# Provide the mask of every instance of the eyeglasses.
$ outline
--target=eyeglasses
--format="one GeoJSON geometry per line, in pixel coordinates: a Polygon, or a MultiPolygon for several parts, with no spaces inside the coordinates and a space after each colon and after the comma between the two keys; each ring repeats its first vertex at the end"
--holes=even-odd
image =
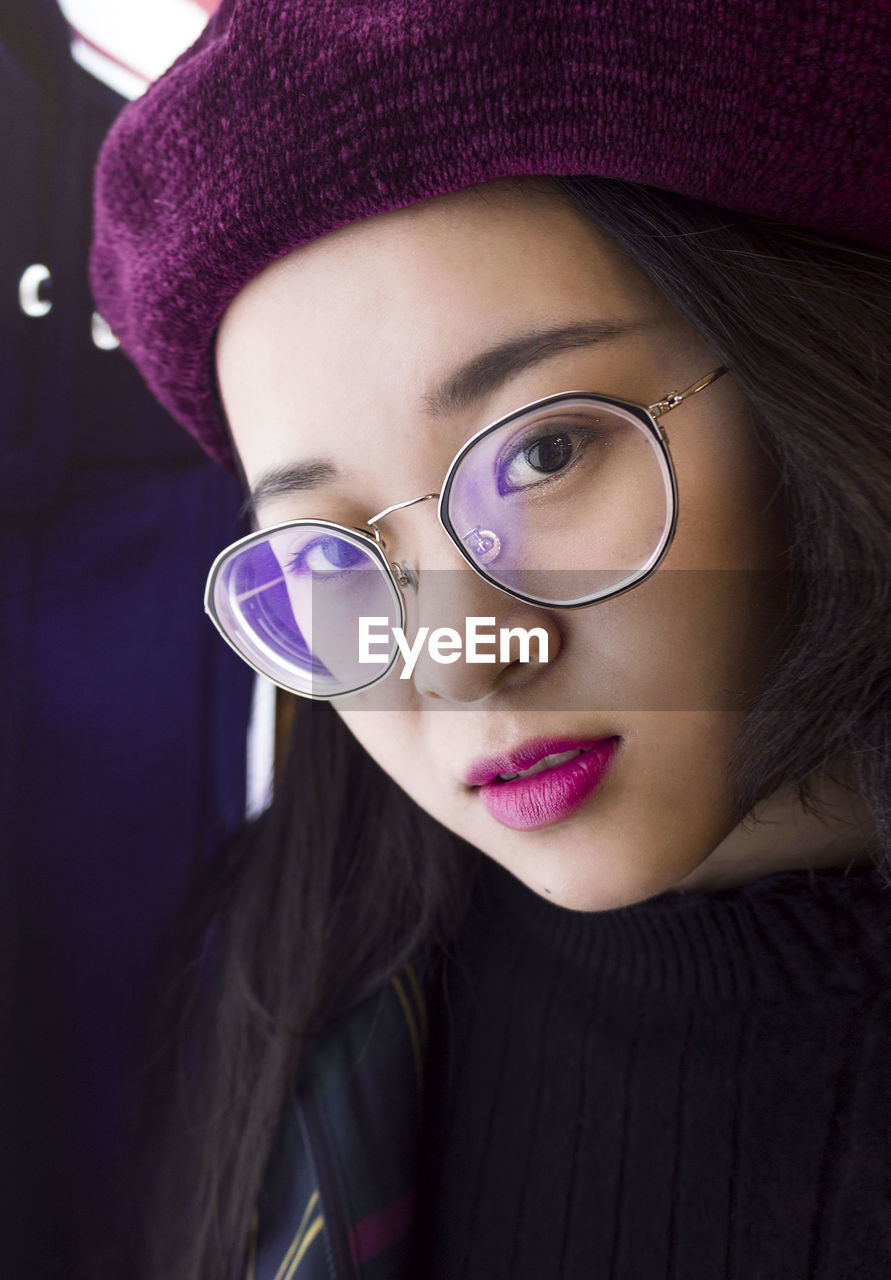
{"type": "Polygon", "coordinates": [[[582,608],[617,596],[640,584],[655,571],[671,544],[677,520],[677,480],[660,418],[727,372],[722,365],[687,388],[648,406],[589,392],[560,393],[521,407],[473,435],[453,458],[439,493],[429,493],[389,506],[355,529],[326,520],[298,519],[252,533],[223,551],[209,570],[204,606],[222,636],[250,666],[286,690],[311,699],[331,699],[367,688],[387,676],[399,655],[392,628],[406,628],[405,589],[418,587],[418,575],[410,565],[391,561],[379,523],[401,509],[436,499],[442,528],[470,567],[487,582],[514,599],[549,608],[582,608]],[[361,641],[361,619],[371,619],[387,633],[389,647],[371,663],[361,641]]]}

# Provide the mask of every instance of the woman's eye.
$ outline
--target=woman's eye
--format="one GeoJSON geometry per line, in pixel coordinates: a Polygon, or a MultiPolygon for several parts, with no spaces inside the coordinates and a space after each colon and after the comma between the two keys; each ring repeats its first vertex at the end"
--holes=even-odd
{"type": "Polygon", "coordinates": [[[563,429],[525,439],[500,459],[498,470],[498,489],[502,494],[532,486],[565,470],[578,456],[587,442],[579,433],[563,429]]]}
{"type": "Polygon", "coordinates": [[[313,540],[301,549],[289,562],[289,569],[296,573],[308,573],[320,576],[333,576],[354,568],[364,560],[364,553],[357,547],[343,539],[332,537],[321,537],[313,540]]]}

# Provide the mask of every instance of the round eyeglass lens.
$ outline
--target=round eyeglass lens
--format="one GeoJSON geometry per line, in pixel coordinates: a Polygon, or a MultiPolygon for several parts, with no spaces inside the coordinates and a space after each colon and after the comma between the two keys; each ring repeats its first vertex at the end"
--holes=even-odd
{"type": "Polygon", "coordinates": [[[312,698],[327,698],[358,690],[378,680],[391,668],[397,653],[392,627],[404,625],[402,602],[397,589],[373,546],[325,523],[308,523],[281,526],[252,535],[223,554],[211,570],[207,594],[208,611],[225,638],[252,666],[286,689],[312,698]],[[387,640],[362,645],[361,618],[375,618],[374,636],[386,634],[387,640]]]}
{"type": "Polygon", "coordinates": [[[443,520],[471,563],[492,581],[536,602],[567,607],[591,602],[632,585],[655,567],[670,539],[674,508],[674,487],[669,463],[652,424],[633,410],[592,397],[570,396],[518,415],[475,440],[458,459],[443,499],[443,520]]]}

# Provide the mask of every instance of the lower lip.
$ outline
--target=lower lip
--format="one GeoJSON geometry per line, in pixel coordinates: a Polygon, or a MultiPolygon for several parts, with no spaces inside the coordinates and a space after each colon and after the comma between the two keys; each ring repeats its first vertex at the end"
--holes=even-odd
{"type": "Polygon", "coordinates": [[[527,777],[504,782],[492,782],[479,787],[479,794],[490,815],[501,824],[514,830],[532,830],[546,827],[564,820],[581,807],[607,776],[619,738],[607,739],[564,764],[527,777]]]}

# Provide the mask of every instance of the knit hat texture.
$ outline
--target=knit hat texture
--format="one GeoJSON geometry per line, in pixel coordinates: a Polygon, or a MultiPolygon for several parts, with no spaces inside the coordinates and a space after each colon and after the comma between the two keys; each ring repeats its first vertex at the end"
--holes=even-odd
{"type": "Polygon", "coordinates": [[[163,405],[223,464],[232,467],[231,451],[215,403],[212,370],[214,334],[225,307],[246,283],[274,259],[336,227],[501,176],[593,174],[659,187],[726,207],[891,249],[891,38],[888,0],[546,0],[224,0],[200,38],[147,93],[124,108],[104,143],[98,166],[91,278],[97,305],[163,405]]]}

